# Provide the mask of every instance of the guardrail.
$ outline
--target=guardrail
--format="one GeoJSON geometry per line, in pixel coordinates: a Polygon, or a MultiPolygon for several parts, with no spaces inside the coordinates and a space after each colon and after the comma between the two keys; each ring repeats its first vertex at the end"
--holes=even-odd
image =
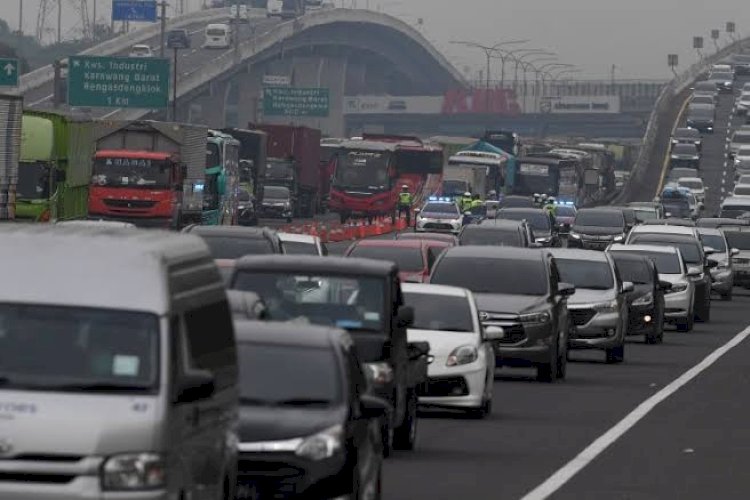
{"type": "MultiPolygon", "coordinates": [[[[674,77],[660,94],[651,113],[638,158],[632,168],[630,178],[621,193],[615,198],[615,203],[622,203],[644,197],[644,193],[648,193],[650,188],[658,188],[661,171],[661,160],[665,157],[669,143],[669,138],[675,123],[678,118],[685,98],[684,94],[692,83],[712,65],[733,53],[742,52],[750,38],[740,40],[695,63],[684,72],[674,77]],[[658,165],[659,170],[649,167],[658,165]]],[[[648,201],[659,193],[652,191],[647,198],[638,201],[648,201]]]]}
{"type": "MultiPolygon", "coordinates": [[[[159,22],[149,26],[108,40],[81,52],[80,55],[98,55],[102,56],[111,55],[122,51],[133,45],[159,35],[161,27],[159,22]]],[[[178,29],[194,23],[203,22],[208,23],[212,21],[229,18],[229,8],[218,8],[194,12],[173,18],[167,22],[167,29],[178,29]]],[[[47,65],[20,76],[19,83],[19,92],[24,93],[47,84],[54,79],[54,69],[52,65],[47,65]]]]}

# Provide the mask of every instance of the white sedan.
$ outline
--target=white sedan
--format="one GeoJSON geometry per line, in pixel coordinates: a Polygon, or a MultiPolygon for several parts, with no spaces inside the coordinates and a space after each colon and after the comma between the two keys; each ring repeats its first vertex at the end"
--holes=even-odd
{"type": "Polygon", "coordinates": [[[463,409],[472,415],[481,418],[491,413],[495,366],[495,355],[490,341],[501,339],[504,331],[496,326],[482,330],[474,297],[470,291],[462,288],[437,285],[402,283],[405,304],[414,309],[414,322],[407,332],[408,342],[428,342],[433,359],[428,368],[428,378],[427,389],[418,397],[421,405],[463,409]]]}

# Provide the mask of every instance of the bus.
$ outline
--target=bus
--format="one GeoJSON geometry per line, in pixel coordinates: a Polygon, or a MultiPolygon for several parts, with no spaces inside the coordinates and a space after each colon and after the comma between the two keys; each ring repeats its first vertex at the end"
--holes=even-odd
{"type": "Polygon", "coordinates": [[[571,202],[575,205],[579,205],[583,183],[583,177],[580,171],[578,162],[573,159],[562,158],[546,153],[536,153],[518,159],[518,169],[515,183],[513,187],[513,194],[520,195],[526,195],[543,194],[554,197],[561,202],[571,202]]]}
{"type": "Polygon", "coordinates": [[[238,214],[240,179],[239,156],[240,142],[230,135],[219,131],[209,130],[208,135],[206,158],[205,183],[203,189],[203,211],[202,224],[207,225],[236,225],[238,214]]]}
{"type": "Polygon", "coordinates": [[[419,206],[431,196],[437,195],[440,190],[443,172],[443,152],[441,147],[423,141],[417,137],[365,134],[361,137],[340,142],[331,167],[331,182],[328,208],[331,212],[338,213],[342,221],[354,216],[372,217],[382,215],[395,216],[399,192],[404,184],[413,196],[413,206],[419,206]]]}

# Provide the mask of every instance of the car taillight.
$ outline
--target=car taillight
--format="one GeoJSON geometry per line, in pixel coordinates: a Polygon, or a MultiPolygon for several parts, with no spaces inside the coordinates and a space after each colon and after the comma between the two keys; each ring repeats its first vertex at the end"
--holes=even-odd
{"type": "Polygon", "coordinates": [[[50,220],[51,214],[49,209],[45,209],[40,216],[40,222],[49,222],[50,220]]]}

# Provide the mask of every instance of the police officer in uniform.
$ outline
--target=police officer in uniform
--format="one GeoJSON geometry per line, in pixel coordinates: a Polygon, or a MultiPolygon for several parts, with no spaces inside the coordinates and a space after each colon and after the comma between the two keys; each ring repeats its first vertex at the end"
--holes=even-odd
{"type": "Polygon", "coordinates": [[[477,209],[482,207],[483,206],[483,202],[481,199],[479,194],[475,194],[472,201],[471,202],[470,208],[474,213],[475,209],[477,209]]]}
{"type": "Polygon", "coordinates": [[[473,201],[471,193],[467,191],[464,194],[460,201],[461,208],[462,212],[470,211],[472,202],[473,201]]]}
{"type": "Polygon", "coordinates": [[[406,215],[407,225],[410,225],[411,215],[411,208],[413,200],[413,196],[409,191],[408,185],[403,184],[401,190],[398,200],[398,212],[399,218],[404,212],[406,215]]]}

